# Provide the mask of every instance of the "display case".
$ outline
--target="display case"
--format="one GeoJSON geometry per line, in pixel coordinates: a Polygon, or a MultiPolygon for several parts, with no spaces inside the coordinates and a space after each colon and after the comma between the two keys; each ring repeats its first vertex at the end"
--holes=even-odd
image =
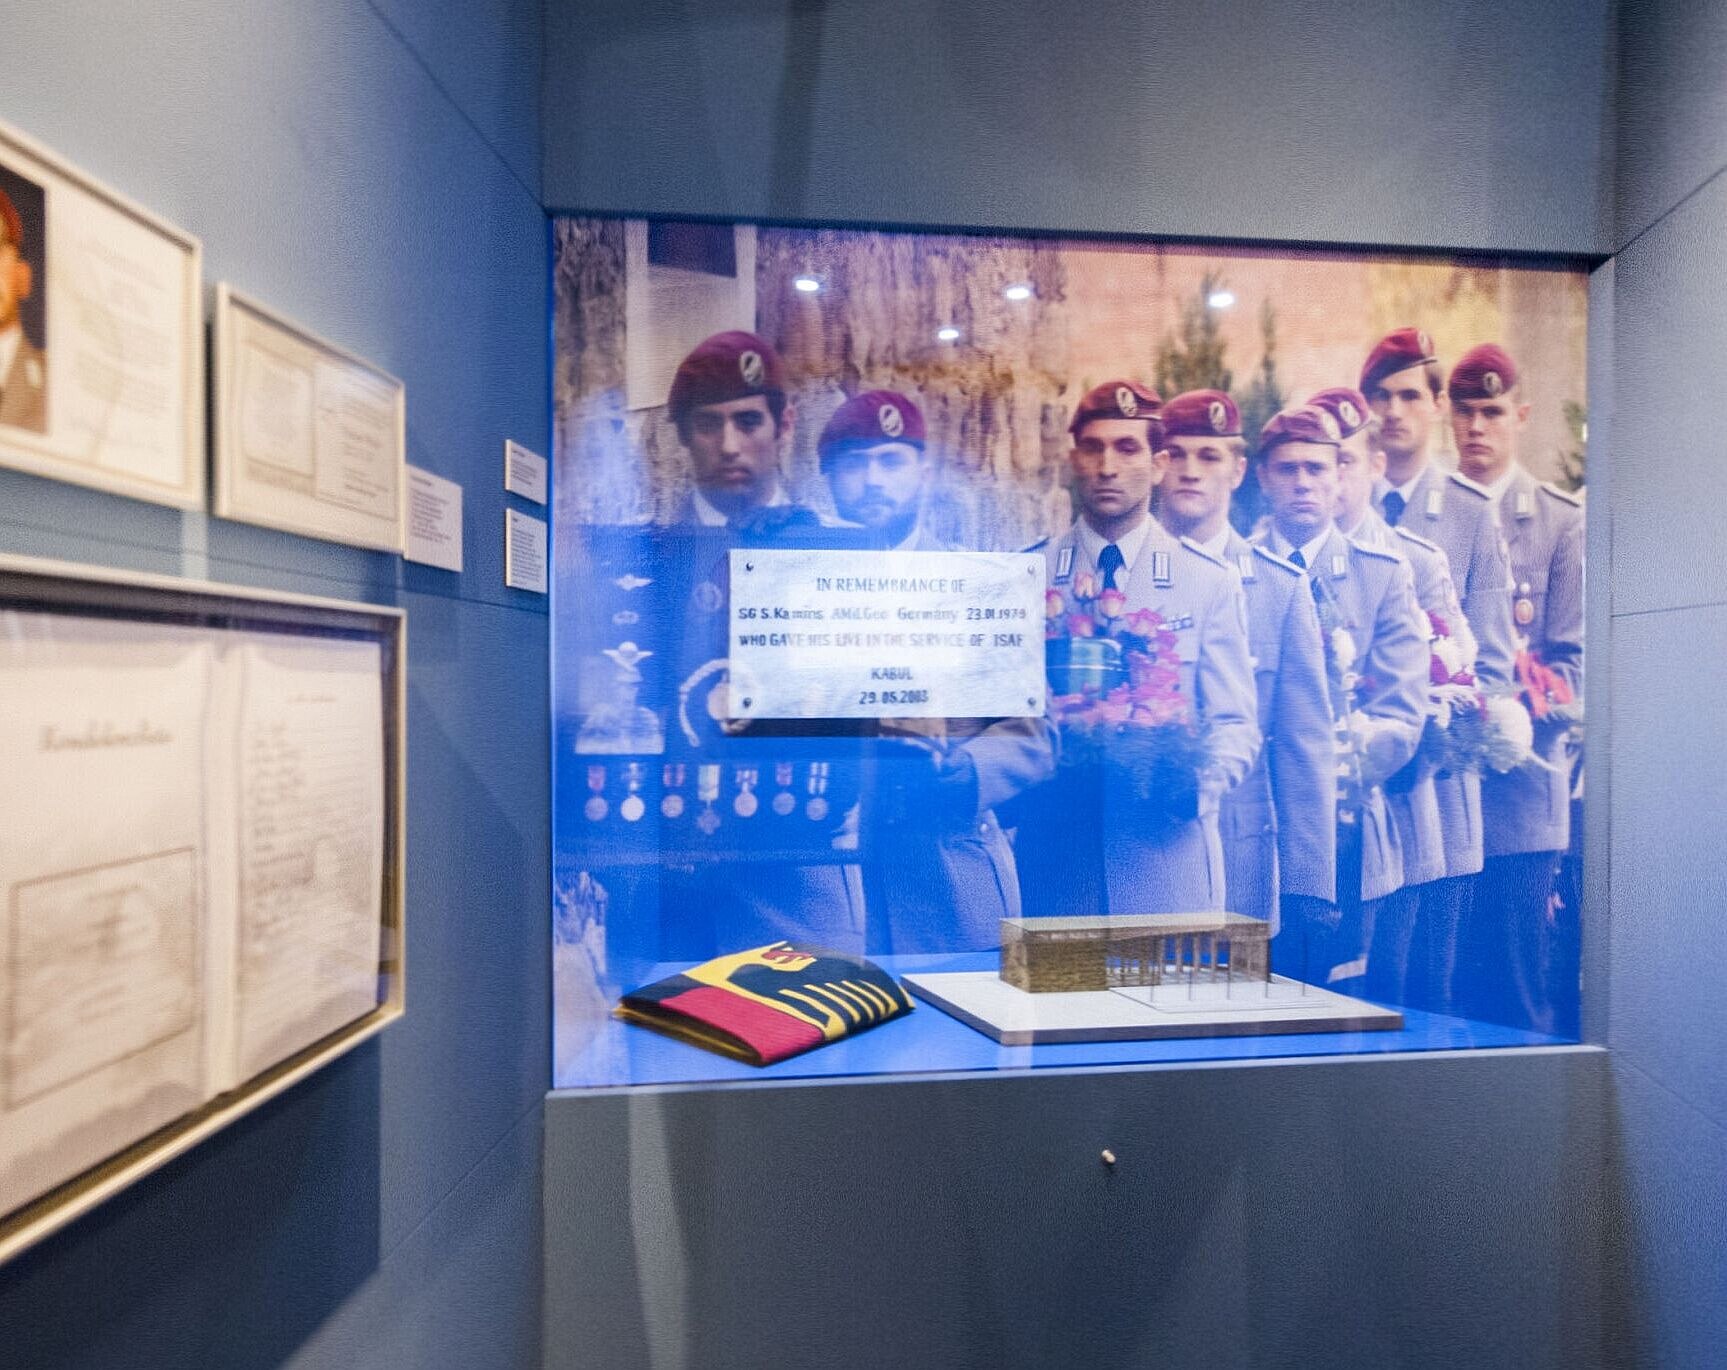
{"type": "Polygon", "coordinates": [[[1571,264],[1182,244],[563,217],[554,229],[554,1082],[565,1087],[1492,1047],[1578,1040],[1586,274],[1571,264]]]}

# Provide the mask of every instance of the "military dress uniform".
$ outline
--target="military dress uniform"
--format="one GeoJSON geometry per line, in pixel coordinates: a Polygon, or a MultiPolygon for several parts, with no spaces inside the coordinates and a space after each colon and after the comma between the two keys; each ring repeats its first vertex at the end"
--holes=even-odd
{"type": "MultiPolygon", "coordinates": [[[[785,938],[856,955],[864,951],[865,913],[861,872],[854,860],[827,864],[739,861],[665,869],[661,878],[662,943],[667,955],[687,958],[735,950],[785,938]]],[[[736,330],[706,338],[680,363],[668,394],[668,408],[675,423],[697,407],[787,391],[786,372],[774,347],[758,335],[736,330]]],[[[778,485],[769,503],[749,519],[733,524],[695,494],[682,505],[680,523],[689,527],[726,527],[738,536],[767,544],[790,529],[832,526],[836,521],[790,502],[778,485]]],[[[683,644],[686,651],[725,657],[728,613],[723,585],[729,578],[723,557],[706,586],[709,602],[691,606],[683,644]]],[[[857,844],[854,808],[833,813],[833,844],[837,851],[857,844]]]]}
{"type": "MultiPolygon", "coordinates": [[[[1386,782],[1387,802],[1402,850],[1405,884],[1379,911],[1369,963],[1369,994],[1375,998],[1430,1009],[1447,1008],[1458,928],[1454,902],[1445,898],[1429,899],[1430,886],[1453,873],[1453,846],[1444,824],[1444,812],[1472,816],[1475,850],[1479,851],[1479,777],[1435,772],[1418,756],[1386,782]],[[1446,792],[1446,807],[1441,806],[1440,792],[1446,792]]],[[[1370,510],[1353,534],[1356,540],[1402,555],[1411,565],[1418,607],[1453,624],[1464,618],[1442,549],[1404,527],[1391,529],[1370,510]]]]}
{"type": "MultiPolygon", "coordinates": [[[[1000,946],[1000,919],[1021,914],[1020,886],[1013,850],[995,810],[1049,778],[1054,769],[1053,731],[1044,717],[1030,718],[913,718],[880,720],[882,738],[903,739],[929,751],[931,764],[908,790],[887,779],[888,766],[878,772],[878,789],[863,796],[860,818],[867,847],[862,865],[867,951],[870,955],[983,950],[1000,946]]],[[[917,404],[899,392],[872,390],[850,398],[831,416],[817,443],[823,468],[847,445],[904,442],[921,449],[926,439],[925,422],[917,404]]],[[[900,550],[927,552],[959,551],[919,526],[900,550]]]]}
{"type": "Polygon", "coordinates": [[[1286,923],[1274,955],[1286,971],[1351,992],[1361,991],[1379,902],[1403,884],[1402,849],[1384,795],[1383,784],[1415,755],[1425,716],[1429,656],[1408,562],[1396,554],[1351,541],[1332,526],[1310,558],[1298,548],[1287,548],[1274,528],[1259,536],[1262,544],[1299,554],[1316,607],[1326,643],[1332,715],[1340,723],[1359,711],[1374,728],[1375,743],[1365,754],[1345,760],[1340,778],[1337,926],[1286,923]],[[1347,648],[1335,636],[1340,632],[1348,638],[1347,648]]]}
{"type": "MultiPolygon", "coordinates": [[[[1558,865],[1570,841],[1570,793],[1573,757],[1566,726],[1536,721],[1536,749],[1544,766],[1528,765],[1483,779],[1486,861],[1464,946],[1470,962],[1460,979],[1473,984],[1468,1006],[1477,1015],[1564,1036],[1578,1036],[1579,908],[1552,906],[1558,865]]],[[[1514,617],[1533,657],[1565,681],[1577,701],[1582,701],[1584,507],[1580,497],[1539,482],[1518,467],[1499,496],[1498,505],[1511,556],[1514,617]]]]}
{"type": "MultiPolygon", "coordinates": [[[[1218,819],[1219,798],[1248,774],[1261,744],[1241,582],[1233,567],[1187,539],[1175,539],[1148,515],[1138,550],[1118,571],[1116,584],[1126,595],[1125,615],[1144,608],[1157,612],[1176,635],[1181,685],[1207,740],[1209,764],[1200,786],[1198,814],[1188,819],[1149,822],[1134,797],[1108,793],[1068,771],[1037,791],[1020,826],[1018,854],[1026,911],[1035,915],[1180,912],[1223,909],[1226,905],[1224,865],[1218,819]]],[[[1079,576],[1104,577],[1098,563],[1102,540],[1080,522],[1058,539],[1033,547],[1047,558],[1047,585],[1076,609],[1072,587],[1079,576]]]]}
{"type": "Polygon", "coordinates": [[[1231,530],[1222,555],[1238,569],[1245,596],[1262,748],[1246,779],[1223,796],[1220,816],[1229,909],[1279,925],[1282,897],[1290,895],[1329,904],[1336,900],[1336,753],[1324,653],[1317,614],[1302,570],[1231,530]]]}

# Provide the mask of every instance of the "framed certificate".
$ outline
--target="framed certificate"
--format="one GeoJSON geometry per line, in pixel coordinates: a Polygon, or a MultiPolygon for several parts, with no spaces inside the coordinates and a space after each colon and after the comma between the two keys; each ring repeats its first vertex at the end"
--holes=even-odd
{"type": "Polygon", "coordinates": [[[205,502],[204,387],[200,244],[196,239],[88,177],[21,133],[0,122],[0,465],[181,508],[201,508],[205,502]]]}
{"type": "Polygon", "coordinates": [[[405,388],[400,381],[370,363],[314,335],[223,283],[216,288],[214,324],[216,513],[223,517],[361,547],[400,552],[404,549],[405,463],[405,388]]]}
{"type": "Polygon", "coordinates": [[[11,780],[0,797],[0,829],[20,839],[0,844],[0,1257],[4,1260],[375,1033],[404,1011],[403,774],[405,615],[393,608],[278,595],[17,558],[0,558],[0,771],[11,780]]]}

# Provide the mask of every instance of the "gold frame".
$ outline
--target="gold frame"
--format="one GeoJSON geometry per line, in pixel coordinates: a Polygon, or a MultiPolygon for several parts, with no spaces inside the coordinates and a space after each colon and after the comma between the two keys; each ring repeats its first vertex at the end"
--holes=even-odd
{"type": "Polygon", "coordinates": [[[0,1218],[0,1265],[380,1032],[406,1011],[405,844],[406,788],[406,613],[401,608],[282,593],[19,556],[0,555],[0,607],[25,598],[32,608],[45,611],[90,609],[177,621],[235,619],[280,630],[338,627],[375,631],[385,648],[385,847],[380,912],[383,935],[378,973],[387,986],[384,998],[371,1011],[179,1119],[118,1151],[114,1155],[0,1218]]]}

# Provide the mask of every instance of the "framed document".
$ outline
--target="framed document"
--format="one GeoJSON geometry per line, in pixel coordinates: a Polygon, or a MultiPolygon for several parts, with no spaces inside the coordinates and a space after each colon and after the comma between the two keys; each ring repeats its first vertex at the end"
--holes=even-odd
{"type": "Polygon", "coordinates": [[[391,608],[290,597],[0,557],[0,774],[0,829],[17,838],[0,847],[0,1260],[16,1252],[371,1035],[403,1012],[403,757],[405,616],[391,608]]]}
{"type": "Polygon", "coordinates": [[[17,131],[0,122],[0,465],[182,508],[201,508],[206,500],[203,425],[204,376],[199,241],[93,180],[17,131]]]}
{"type": "Polygon", "coordinates": [[[217,287],[214,320],[216,513],[222,517],[362,547],[401,552],[404,546],[405,472],[405,391],[401,382],[365,360],[311,334],[223,283],[217,287]]]}

